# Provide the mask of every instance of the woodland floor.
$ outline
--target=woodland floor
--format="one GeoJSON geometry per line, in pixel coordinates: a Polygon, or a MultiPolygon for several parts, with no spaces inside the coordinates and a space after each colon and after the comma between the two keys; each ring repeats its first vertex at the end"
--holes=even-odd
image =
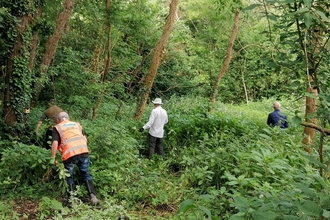
{"type": "MultiPolygon", "coordinates": [[[[156,207],[144,207],[139,211],[133,211],[129,213],[133,215],[132,219],[131,219],[127,217],[124,218],[126,219],[120,219],[123,220],[133,220],[133,219],[146,220],[152,219],[156,217],[164,219],[170,219],[177,211],[178,207],[174,205],[160,205],[156,207]]],[[[27,199],[23,198],[13,199],[11,204],[13,211],[14,211],[19,215],[19,219],[22,220],[34,220],[38,219],[38,212],[39,202],[41,201],[27,199]]]]}
{"type": "Polygon", "coordinates": [[[37,219],[36,213],[37,215],[39,205],[39,201],[24,199],[16,199],[12,201],[12,209],[20,215],[20,219],[24,219],[33,220],[37,219]]]}

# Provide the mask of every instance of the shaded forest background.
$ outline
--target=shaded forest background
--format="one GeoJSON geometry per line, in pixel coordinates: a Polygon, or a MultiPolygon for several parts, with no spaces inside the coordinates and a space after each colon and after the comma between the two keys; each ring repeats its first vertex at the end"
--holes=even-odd
{"type": "MultiPolygon", "coordinates": [[[[59,219],[70,216],[91,215],[112,219],[112,215],[135,216],[135,210],[148,210],[148,215],[157,215],[159,209],[165,210],[170,218],[184,218],[235,219],[261,219],[266,216],[270,219],[302,219],[302,213],[308,213],[304,219],[324,219],[329,216],[328,207],[330,202],[327,198],[329,161],[327,139],[330,109],[329,84],[329,2],[324,0],[243,1],[211,0],[198,1],[186,0],[177,1],[135,0],[129,1],[107,0],[102,1],[58,0],[1,1],[0,15],[1,111],[1,130],[0,151],[2,156],[0,181],[3,195],[11,201],[18,196],[35,200],[38,207],[37,217],[55,216],[59,219]],[[33,131],[48,101],[52,98],[75,119],[83,124],[88,135],[97,187],[104,202],[101,208],[90,213],[85,211],[85,204],[79,204],[68,212],[57,199],[65,190],[65,172],[62,166],[50,167],[47,163],[50,153],[40,147],[46,127],[45,123],[38,135],[33,131]],[[167,160],[145,161],[143,154],[146,148],[143,137],[136,130],[147,120],[150,109],[149,101],[157,97],[162,98],[169,115],[166,142],[167,160]],[[268,130],[263,119],[275,99],[281,101],[290,117],[290,129],[284,134],[277,130],[268,130]],[[280,196],[282,192],[290,193],[286,199],[280,196]],[[296,191],[291,192],[293,186],[288,182],[294,182],[296,191]],[[285,147],[290,147],[291,154],[287,153],[285,147]],[[298,191],[307,194],[300,198],[298,191]],[[279,207],[285,201],[287,206],[279,207]]],[[[0,204],[3,210],[8,208],[5,202],[0,204]]],[[[76,197],[86,194],[83,188],[76,197]]],[[[11,213],[3,216],[15,218],[11,213]]]]}

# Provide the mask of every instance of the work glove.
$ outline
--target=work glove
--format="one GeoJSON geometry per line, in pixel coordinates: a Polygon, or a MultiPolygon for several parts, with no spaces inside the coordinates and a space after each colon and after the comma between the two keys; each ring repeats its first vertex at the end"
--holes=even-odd
{"type": "Polygon", "coordinates": [[[144,130],[143,126],[142,128],[139,129],[139,132],[143,132],[144,130]]]}
{"type": "Polygon", "coordinates": [[[54,165],[56,166],[57,162],[55,158],[51,158],[49,162],[49,164],[54,165]]]}

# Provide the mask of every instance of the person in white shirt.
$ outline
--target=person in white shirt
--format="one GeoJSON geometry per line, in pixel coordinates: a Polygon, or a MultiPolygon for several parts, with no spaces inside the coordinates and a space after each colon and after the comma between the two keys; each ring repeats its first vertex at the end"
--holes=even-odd
{"type": "Polygon", "coordinates": [[[149,129],[149,157],[151,160],[156,148],[156,153],[164,157],[164,152],[162,142],[163,142],[164,132],[164,125],[168,123],[168,116],[166,110],[162,108],[162,100],[159,98],[155,98],[155,100],[151,102],[154,104],[154,108],[151,112],[149,119],[149,120],[143,127],[139,129],[140,133],[147,129],[149,129]]]}

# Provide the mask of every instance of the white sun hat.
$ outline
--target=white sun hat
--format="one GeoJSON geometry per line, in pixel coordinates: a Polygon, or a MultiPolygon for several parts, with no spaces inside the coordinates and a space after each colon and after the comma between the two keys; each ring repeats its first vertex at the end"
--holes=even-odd
{"type": "Polygon", "coordinates": [[[154,104],[162,104],[162,100],[159,98],[155,98],[154,101],[151,102],[154,104]]]}

